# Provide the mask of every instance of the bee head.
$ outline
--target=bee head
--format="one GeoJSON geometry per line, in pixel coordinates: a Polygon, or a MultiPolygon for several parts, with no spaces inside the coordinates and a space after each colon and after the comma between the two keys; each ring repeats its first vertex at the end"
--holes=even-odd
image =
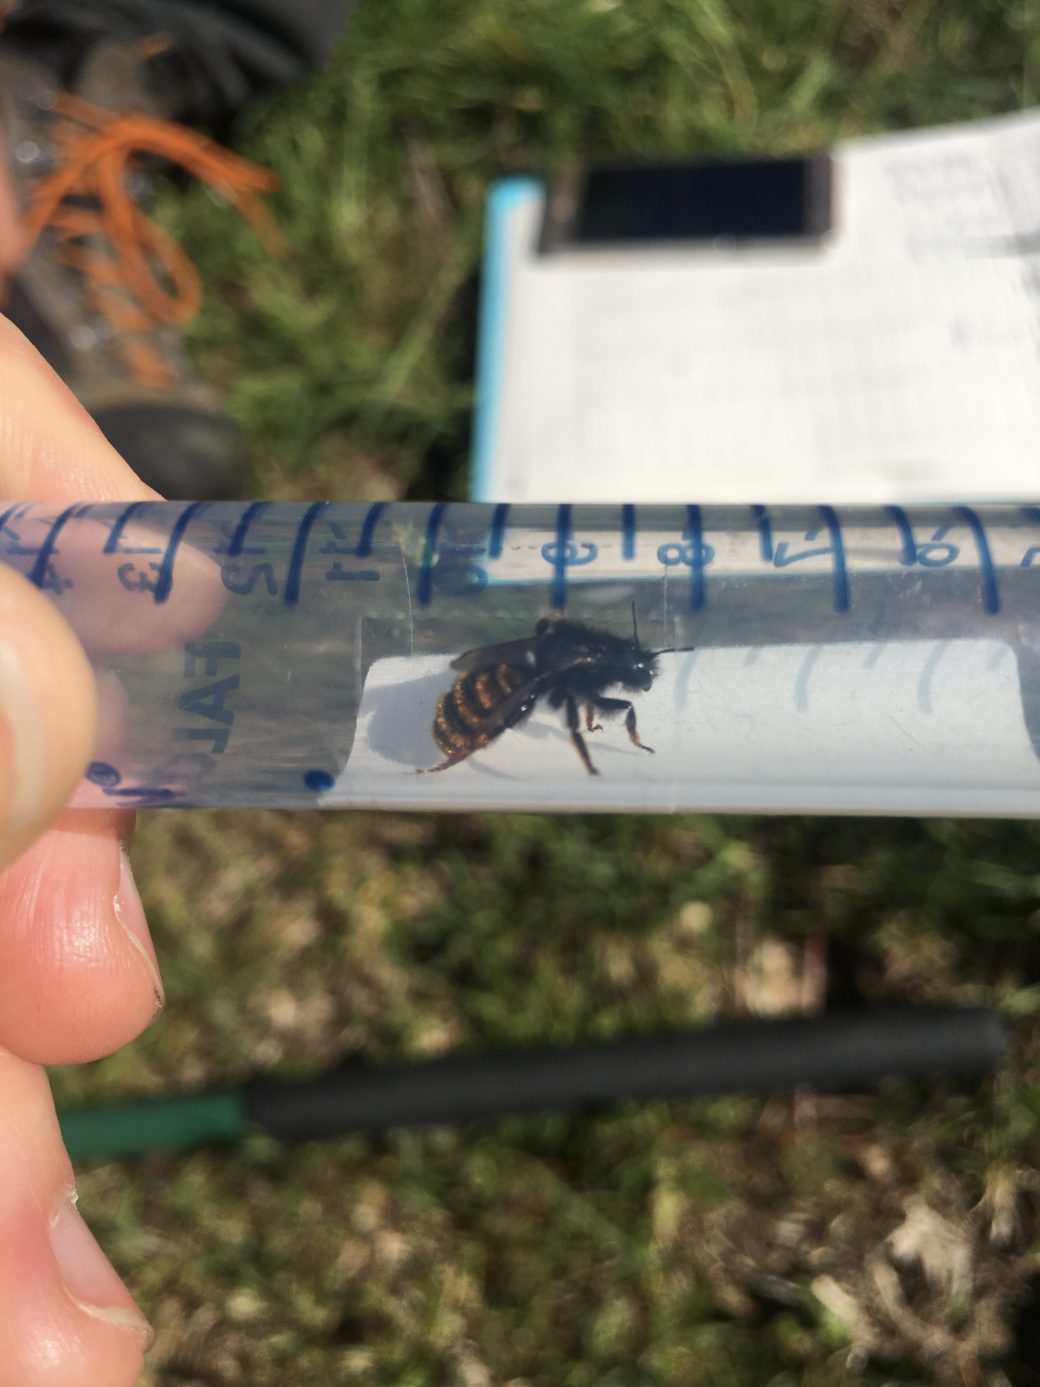
{"type": "Polygon", "coordinates": [[[657,663],[655,654],[646,650],[634,642],[634,647],[631,661],[626,672],[626,676],[622,682],[627,687],[635,690],[648,691],[651,687],[657,672],[657,663]]]}
{"type": "Polygon", "coordinates": [[[635,601],[632,602],[632,618],[631,659],[625,676],[621,681],[625,687],[635,690],[648,691],[651,687],[657,672],[656,652],[647,651],[640,643],[637,627],[635,601]]]}

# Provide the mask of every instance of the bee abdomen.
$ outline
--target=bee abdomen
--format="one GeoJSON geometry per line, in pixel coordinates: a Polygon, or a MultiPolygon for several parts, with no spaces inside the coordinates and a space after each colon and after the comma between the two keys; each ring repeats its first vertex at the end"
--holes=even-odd
{"type": "Polygon", "coordinates": [[[511,724],[500,720],[497,715],[503,703],[531,677],[528,670],[510,664],[499,664],[471,671],[459,676],[451,687],[439,700],[433,727],[434,738],[439,748],[448,756],[466,754],[486,745],[511,724]]]}

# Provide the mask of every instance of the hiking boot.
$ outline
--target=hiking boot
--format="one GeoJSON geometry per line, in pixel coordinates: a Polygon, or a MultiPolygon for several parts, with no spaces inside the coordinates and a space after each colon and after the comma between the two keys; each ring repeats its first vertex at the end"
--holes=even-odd
{"type": "Polygon", "coordinates": [[[246,448],[240,428],[223,412],[218,395],[191,371],[181,332],[198,308],[201,296],[197,273],[185,253],[141,209],[150,171],[160,160],[175,164],[204,179],[266,235],[274,231],[260,194],[273,188],[274,177],[169,118],[158,93],[147,84],[149,58],[142,45],[96,43],[86,52],[67,85],[54,72],[23,53],[5,37],[0,52],[0,145],[5,143],[31,249],[0,304],[87,408],[108,438],[143,480],[170,499],[224,499],[240,495],[246,448]]]}

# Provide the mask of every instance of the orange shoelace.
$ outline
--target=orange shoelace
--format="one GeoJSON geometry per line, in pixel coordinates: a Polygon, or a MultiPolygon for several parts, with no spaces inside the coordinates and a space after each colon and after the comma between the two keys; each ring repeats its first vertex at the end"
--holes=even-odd
{"type": "Polygon", "coordinates": [[[55,98],[55,113],[64,118],[55,135],[61,156],[57,169],[37,181],[22,223],[30,245],[48,228],[62,244],[62,259],[83,275],[90,304],[110,322],[116,333],[116,345],[138,383],[160,388],[171,383],[174,374],[157,346],[146,339],[158,324],[184,324],[197,313],[202,298],[198,272],[183,249],[141,210],[129,189],[127,179],[139,155],[153,155],[179,165],[208,184],[249,221],[272,250],[278,241],[274,220],[259,196],[277,186],[273,173],[238,157],[191,129],[148,115],[112,113],[64,92],[55,98]],[[104,248],[85,244],[101,240],[104,248]]]}

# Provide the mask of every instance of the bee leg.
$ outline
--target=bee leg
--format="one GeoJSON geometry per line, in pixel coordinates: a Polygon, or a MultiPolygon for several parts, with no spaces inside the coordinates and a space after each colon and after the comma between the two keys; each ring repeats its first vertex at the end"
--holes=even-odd
{"type": "Polygon", "coordinates": [[[602,725],[593,721],[594,715],[594,706],[590,703],[585,705],[585,727],[586,731],[591,732],[602,730],[602,725]]]}
{"type": "Polygon", "coordinates": [[[642,742],[637,730],[635,708],[632,702],[628,700],[600,697],[594,700],[596,707],[606,712],[619,712],[626,709],[625,724],[631,742],[651,754],[655,753],[654,749],[642,742]]]}
{"type": "Polygon", "coordinates": [[[587,771],[591,775],[599,775],[592,763],[586,745],[579,729],[580,724],[578,706],[573,697],[567,696],[565,700],[565,707],[567,724],[571,734],[571,740],[587,771]]]}
{"type": "Polygon", "coordinates": [[[654,749],[641,741],[636,725],[636,714],[634,706],[629,702],[628,710],[625,720],[625,724],[631,741],[635,744],[650,754],[654,754],[654,749]]]}
{"type": "Polygon", "coordinates": [[[417,773],[421,774],[425,774],[437,772],[445,770],[455,765],[468,758],[477,747],[471,747],[463,750],[458,754],[450,756],[440,763],[432,767],[421,768],[417,768],[417,773]]]}

